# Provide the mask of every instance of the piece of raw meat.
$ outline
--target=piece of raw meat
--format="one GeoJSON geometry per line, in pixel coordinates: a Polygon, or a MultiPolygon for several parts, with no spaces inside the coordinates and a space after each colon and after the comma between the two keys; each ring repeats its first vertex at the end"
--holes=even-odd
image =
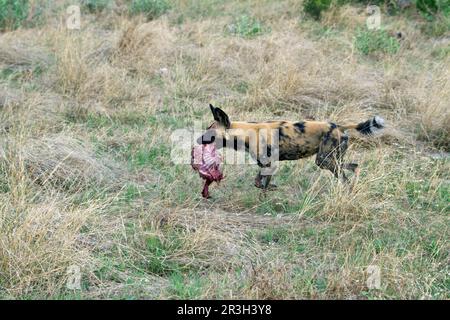
{"type": "Polygon", "coordinates": [[[200,177],[204,179],[205,183],[202,192],[202,196],[205,198],[209,198],[209,191],[208,186],[214,181],[219,182],[224,178],[220,166],[222,159],[220,155],[216,150],[215,143],[198,145],[197,145],[192,148],[191,157],[191,165],[194,170],[199,172],[200,177]]]}

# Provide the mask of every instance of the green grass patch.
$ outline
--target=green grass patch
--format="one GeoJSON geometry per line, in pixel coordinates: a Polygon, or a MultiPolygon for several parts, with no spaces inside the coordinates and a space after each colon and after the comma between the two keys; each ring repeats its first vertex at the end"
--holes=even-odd
{"type": "Polygon", "coordinates": [[[186,1],[175,1],[174,10],[177,14],[174,21],[176,24],[180,24],[184,23],[188,19],[197,20],[209,17],[215,17],[223,15],[225,10],[225,5],[229,2],[224,0],[188,0],[186,1]]]}
{"type": "Polygon", "coordinates": [[[437,59],[439,60],[443,60],[450,56],[450,47],[446,47],[440,47],[433,49],[433,51],[431,53],[432,57],[437,59]]]}
{"type": "Polygon", "coordinates": [[[169,277],[170,283],[170,287],[169,292],[173,298],[178,299],[184,299],[188,300],[193,299],[198,299],[202,294],[205,281],[197,274],[191,273],[186,276],[180,273],[174,273],[169,277]]]}
{"type": "Polygon", "coordinates": [[[280,214],[297,214],[301,212],[309,216],[313,215],[312,204],[314,200],[309,194],[306,194],[300,198],[293,197],[292,199],[286,199],[274,198],[266,200],[262,202],[255,199],[254,203],[247,199],[247,205],[250,207],[256,206],[256,212],[260,214],[269,214],[273,216],[280,214]]]}
{"type": "Polygon", "coordinates": [[[234,19],[232,23],[228,25],[228,31],[230,34],[246,38],[251,38],[270,32],[270,28],[263,25],[264,24],[255,18],[248,15],[242,15],[234,19]]]}
{"type": "Polygon", "coordinates": [[[8,180],[8,172],[6,162],[0,160],[0,193],[8,193],[10,190],[10,188],[8,180]]]}
{"type": "Polygon", "coordinates": [[[314,286],[317,291],[322,293],[326,291],[327,287],[327,282],[328,282],[326,278],[322,277],[318,277],[313,280],[314,286]]]}
{"type": "Polygon", "coordinates": [[[85,190],[81,191],[80,191],[74,194],[72,200],[71,199],[72,204],[80,206],[84,204],[87,204],[92,201],[101,200],[106,200],[110,192],[111,191],[105,188],[99,188],[99,187],[95,185],[91,185],[85,188],[85,190]]]}
{"type": "Polygon", "coordinates": [[[108,256],[104,256],[100,258],[101,263],[98,269],[94,270],[94,274],[98,277],[99,280],[105,281],[122,282],[122,280],[119,273],[127,270],[127,266],[126,266],[124,261],[117,260],[108,256]]]}
{"type": "Polygon", "coordinates": [[[189,121],[187,117],[175,116],[165,112],[162,112],[148,117],[148,124],[154,127],[159,127],[173,130],[174,129],[178,129],[187,127],[190,121],[189,121]]]}
{"type": "Polygon", "coordinates": [[[450,14],[445,15],[441,14],[438,14],[434,16],[429,16],[426,23],[421,26],[421,32],[430,37],[435,37],[435,38],[444,36],[450,32],[450,14]]]}
{"type": "Polygon", "coordinates": [[[172,245],[163,242],[159,237],[155,236],[149,236],[146,240],[146,246],[149,256],[145,264],[145,269],[149,272],[154,274],[163,275],[171,272],[176,266],[172,263],[166,259],[168,255],[172,249],[172,245]]]}
{"type": "Polygon", "coordinates": [[[168,161],[170,161],[170,147],[164,143],[159,145],[151,146],[147,148],[136,151],[138,152],[133,156],[132,161],[136,166],[151,166],[154,168],[163,168],[167,166],[168,161]]]}
{"type": "Polygon", "coordinates": [[[285,243],[289,241],[290,241],[291,237],[289,230],[282,228],[272,228],[267,230],[266,230],[262,233],[258,237],[261,243],[269,244],[274,243],[285,243]]]}
{"type": "Polygon", "coordinates": [[[420,13],[427,17],[431,17],[443,9],[444,3],[447,3],[444,5],[448,8],[449,4],[447,0],[439,1],[441,0],[415,0],[415,3],[416,7],[420,13]]]}
{"type": "Polygon", "coordinates": [[[322,12],[327,10],[331,7],[332,0],[305,0],[303,3],[303,10],[306,15],[313,18],[313,19],[318,20],[320,19],[322,12]]]}
{"type": "Polygon", "coordinates": [[[294,253],[301,253],[305,252],[308,248],[308,236],[303,235],[303,231],[287,229],[282,227],[274,227],[272,228],[268,228],[262,231],[255,231],[251,232],[249,236],[256,239],[260,243],[268,245],[278,245],[284,248],[287,252],[294,253]]]}
{"type": "Polygon", "coordinates": [[[443,183],[436,187],[431,186],[429,182],[425,181],[411,181],[406,184],[406,192],[410,206],[419,209],[429,209],[437,211],[441,211],[450,212],[450,184],[446,183],[443,183]]]}
{"type": "Polygon", "coordinates": [[[125,128],[129,127],[134,128],[141,128],[152,122],[152,119],[136,112],[137,113],[130,112],[126,110],[116,112],[110,115],[97,113],[91,111],[85,108],[78,107],[74,107],[65,112],[65,119],[67,123],[84,124],[87,128],[92,130],[111,127],[112,128],[125,128]]]}
{"type": "Polygon", "coordinates": [[[361,29],[357,31],[354,42],[355,47],[360,54],[365,55],[369,55],[377,53],[389,54],[391,55],[395,54],[399,51],[400,47],[398,40],[391,36],[384,30],[367,30],[361,29]]]}
{"type": "Polygon", "coordinates": [[[28,69],[23,69],[12,67],[8,67],[0,70],[0,79],[3,79],[7,81],[15,82],[20,83],[20,82],[34,79],[40,76],[43,72],[43,68],[40,66],[35,66],[34,68],[28,69]]]}
{"type": "Polygon", "coordinates": [[[130,14],[134,15],[141,14],[145,16],[147,20],[152,20],[157,18],[167,12],[171,7],[168,1],[164,0],[132,0],[129,6],[129,10],[130,14]]]}
{"type": "Polygon", "coordinates": [[[20,27],[24,23],[28,16],[29,10],[30,9],[28,0],[0,0],[0,31],[5,30],[12,29],[16,29],[20,27]]]}
{"type": "Polygon", "coordinates": [[[340,32],[338,29],[325,26],[324,26],[318,22],[314,21],[310,21],[309,25],[311,26],[311,31],[309,32],[310,36],[313,40],[319,40],[325,38],[331,38],[336,37],[338,36],[340,32]]]}
{"type": "Polygon", "coordinates": [[[233,86],[233,90],[234,90],[240,93],[245,94],[249,90],[249,86],[247,82],[243,81],[239,81],[236,85],[233,86]]]}
{"type": "Polygon", "coordinates": [[[428,254],[431,259],[438,259],[443,257],[447,254],[443,251],[446,251],[444,247],[439,240],[438,240],[434,238],[430,238],[432,239],[427,240],[424,245],[425,252],[428,254]]]}
{"type": "Polygon", "coordinates": [[[82,5],[82,9],[89,13],[99,13],[103,11],[108,8],[112,1],[108,0],[83,0],[79,3],[82,5]]]}
{"type": "Polygon", "coordinates": [[[125,188],[123,196],[124,200],[128,203],[130,203],[141,196],[142,192],[138,186],[134,184],[128,184],[125,188]]]}

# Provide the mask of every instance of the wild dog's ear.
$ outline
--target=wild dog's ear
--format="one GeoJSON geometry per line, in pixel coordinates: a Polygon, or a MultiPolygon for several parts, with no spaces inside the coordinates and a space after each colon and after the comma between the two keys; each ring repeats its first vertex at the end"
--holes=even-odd
{"type": "Polygon", "coordinates": [[[210,103],[210,108],[213,114],[214,120],[215,120],[226,128],[230,128],[231,124],[228,116],[224,111],[219,108],[215,107],[211,104],[210,103]]]}
{"type": "Polygon", "coordinates": [[[222,110],[219,108],[215,108],[216,117],[217,117],[216,121],[217,121],[227,129],[229,129],[231,125],[228,115],[222,110]]]}
{"type": "Polygon", "coordinates": [[[209,104],[210,109],[215,119],[215,107],[211,104],[209,104]]]}

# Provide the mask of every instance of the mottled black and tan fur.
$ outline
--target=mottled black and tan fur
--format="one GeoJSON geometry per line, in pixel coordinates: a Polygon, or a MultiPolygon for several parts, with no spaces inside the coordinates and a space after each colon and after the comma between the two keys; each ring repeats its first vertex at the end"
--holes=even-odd
{"type": "MultiPolygon", "coordinates": [[[[377,116],[360,124],[338,125],[330,122],[314,121],[296,121],[238,122],[231,122],[227,114],[219,108],[209,105],[215,121],[196,142],[203,144],[216,143],[219,147],[224,146],[236,149],[244,149],[251,154],[261,168],[270,167],[270,156],[277,152],[278,161],[291,160],[296,160],[316,155],[316,163],[320,168],[330,170],[336,178],[341,177],[347,181],[344,170],[348,170],[358,173],[358,163],[344,163],[343,158],[348,147],[348,141],[349,137],[345,130],[355,129],[362,134],[367,135],[373,134],[384,127],[384,120],[377,116]],[[248,131],[253,131],[259,137],[258,132],[264,129],[268,131],[273,130],[278,133],[278,148],[274,148],[270,134],[266,139],[257,138],[256,143],[249,143],[248,131]]],[[[255,180],[255,185],[260,188],[268,189],[272,174],[264,174],[260,171],[255,180]]]]}

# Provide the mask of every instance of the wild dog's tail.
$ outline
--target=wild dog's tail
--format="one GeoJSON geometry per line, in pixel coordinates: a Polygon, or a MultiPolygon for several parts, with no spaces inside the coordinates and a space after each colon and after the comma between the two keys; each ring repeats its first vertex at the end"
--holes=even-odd
{"type": "Polygon", "coordinates": [[[338,126],[342,131],[350,129],[355,129],[359,132],[364,135],[369,135],[374,134],[380,131],[385,127],[384,124],[384,119],[378,116],[376,116],[364,122],[362,122],[358,124],[342,125],[338,126]]]}

